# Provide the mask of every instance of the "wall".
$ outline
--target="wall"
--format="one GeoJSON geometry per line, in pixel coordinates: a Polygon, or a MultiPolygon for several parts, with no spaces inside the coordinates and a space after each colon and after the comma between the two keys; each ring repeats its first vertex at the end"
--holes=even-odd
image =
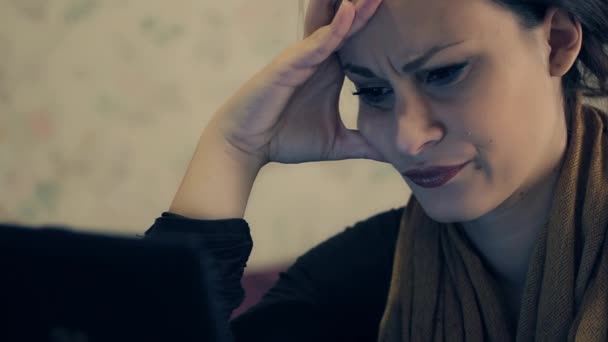
{"type": "MultiPolygon", "coordinates": [[[[46,0],[0,0],[0,220],[34,224],[61,223],[92,231],[133,235],[142,234],[169,204],[189,161],[199,134],[216,108],[245,80],[298,37],[298,2],[277,0],[197,0],[46,0]]],[[[410,193],[397,173],[388,166],[368,161],[348,161],[287,165],[271,164],[263,169],[255,185],[245,217],[251,226],[255,244],[250,266],[254,268],[288,261],[329,236],[375,213],[403,205],[410,193]]],[[[354,128],[356,108],[347,84],[342,105],[347,126],[354,128]]]]}

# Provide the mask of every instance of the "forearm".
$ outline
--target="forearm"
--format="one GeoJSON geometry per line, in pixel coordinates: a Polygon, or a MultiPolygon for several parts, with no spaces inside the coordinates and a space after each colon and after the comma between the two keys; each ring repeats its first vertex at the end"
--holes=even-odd
{"type": "Polygon", "coordinates": [[[196,219],[212,219],[243,218],[246,206],[256,177],[263,164],[254,158],[249,158],[232,147],[210,126],[202,134],[192,159],[170,207],[170,211],[177,214],[196,219]]]}

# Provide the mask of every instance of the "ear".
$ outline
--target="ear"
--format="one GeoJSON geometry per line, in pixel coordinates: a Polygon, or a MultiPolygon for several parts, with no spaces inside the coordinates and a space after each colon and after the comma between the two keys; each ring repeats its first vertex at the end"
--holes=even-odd
{"type": "Polygon", "coordinates": [[[551,7],[547,12],[545,19],[544,25],[547,35],[547,43],[549,44],[550,52],[548,63],[551,76],[560,77],[566,74],[575,63],[582,47],[583,35],[581,23],[568,12],[559,8],[551,7]]]}

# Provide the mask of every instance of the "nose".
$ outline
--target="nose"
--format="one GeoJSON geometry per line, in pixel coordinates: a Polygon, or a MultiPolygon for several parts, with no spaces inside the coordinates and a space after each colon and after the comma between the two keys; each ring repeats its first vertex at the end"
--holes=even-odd
{"type": "Polygon", "coordinates": [[[422,153],[438,143],[442,138],[444,134],[444,129],[431,115],[432,111],[429,105],[420,97],[409,96],[406,103],[399,104],[395,106],[397,126],[396,141],[396,145],[399,151],[409,156],[415,156],[422,153]]]}

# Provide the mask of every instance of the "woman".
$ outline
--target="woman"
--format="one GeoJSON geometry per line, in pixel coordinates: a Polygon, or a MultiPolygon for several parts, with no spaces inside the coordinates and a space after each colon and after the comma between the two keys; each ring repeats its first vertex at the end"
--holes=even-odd
{"type": "Polygon", "coordinates": [[[248,226],[242,218],[252,185],[259,170],[268,162],[290,163],[361,158],[391,163],[414,192],[407,206],[381,213],[344,231],[299,258],[258,305],[231,322],[236,341],[391,341],[560,340],[607,341],[608,337],[608,249],[605,242],[608,219],[608,151],[605,114],[582,102],[583,98],[608,96],[608,4],[603,0],[460,0],[362,0],[342,3],[336,11],[331,0],[312,0],[307,11],[306,39],[289,48],[259,72],[220,108],[202,135],[194,156],[170,209],[147,233],[158,238],[167,233],[203,234],[221,272],[226,315],[242,301],[242,290],[238,283],[251,248],[248,226]],[[354,82],[361,100],[357,130],[346,129],[338,114],[338,96],[345,76],[354,82]]]}

